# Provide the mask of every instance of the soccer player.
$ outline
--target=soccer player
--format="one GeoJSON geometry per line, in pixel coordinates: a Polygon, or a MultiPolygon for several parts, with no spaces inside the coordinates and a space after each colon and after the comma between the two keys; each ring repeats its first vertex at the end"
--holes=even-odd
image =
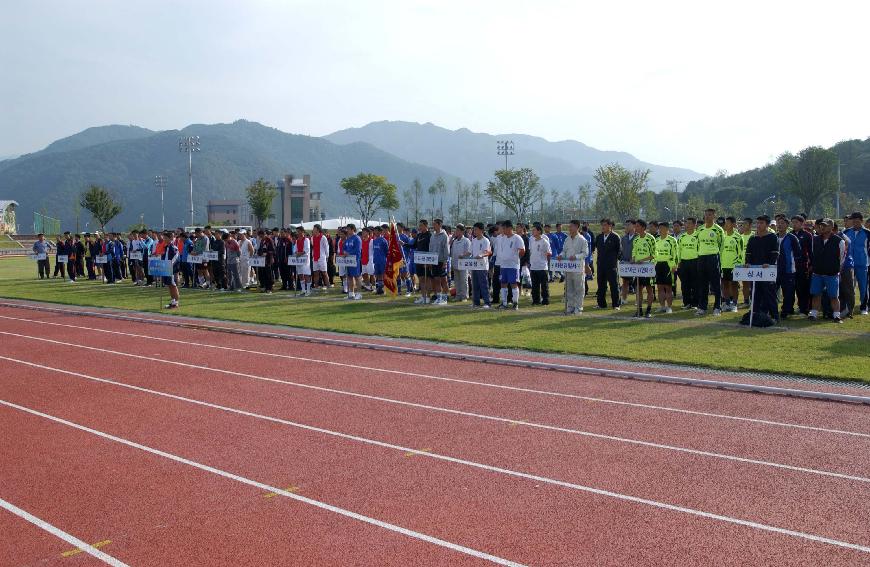
{"type": "Polygon", "coordinates": [[[434,219],[433,224],[433,232],[430,239],[429,248],[429,253],[438,253],[438,264],[430,266],[430,276],[433,286],[433,290],[436,294],[434,304],[441,305],[447,304],[447,299],[449,292],[449,288],[447,278],[447,264],[449,257],[449,238],[447,233],[443,227],[443,221],[440,219],[434,219]]]}
{"type": "MultiPolygon", "coordinates": [[[[624,233],[620,240],[620,254],[619,261],[630,263],[632,259],[633,242],[636,237],[636,228],[634,219],[629,219],[624,222],[624,233]]],[[[621,303],[626,303],[628,295],[631,291],[634,282],[634,278],[626,277],[622,277],[621,303]]]]}
{"type": "Polygon", "coordinates": [[[323,234],[320,223],[313,226],[311,242],[313,272],[312,276],[321,292],[326,292],[328,285],[328,267],[330,252],[330,247],[328,237],[323,234]]]}
{"type": "Polygon", "coordinates": [[[679,258],[679,245],[676,239],[669,234],[669,223],[665,221],[658,222],[659,238],[655,241],[654,250],[654,258],[656,270],[656,281],[660,306],[659,313],[672,313],[674,275],[679,258]]]}
{"type": "Polygon", "coordinates": [[[413,278],[415,274],[415,270],[413,260],[413,250],[411,246],[413,239],[408,228],[403,223],[397,224],[398,235],[403,256],[403,264],[399,274],[399,280],[397,283],[397,289],[400,294],[401,290],[402,280],[405,284],[405,297],[411,297],[414,290],[413,278]]]}
{"type": "MultiPolygon", "coordinates": [[[[753,233],[752,231],[753,219],[748,216],[741,221],[739,228],[739,234],[743,244],[741,256],[738,263],[741,265],[745,263],[745,252],[749,239],[753,233]]],[[[741,286],[744,306],[749,306],[750,294],[751,282],[747,281],[743,281],[741,286]]]]}
{"type": "MultiPolygon", "coordinates": [[[[174,266],[179,259],[179,253],[177,247],[175,246],[172,232],[167,231],[162,234],[163,242],[162,240],[163,247],[159,257],[163,260],[170,260],[174,266]]],[[[162,277],[163,285],[168,288],[170,296],[170,303],[165,307],[168,309],[177,309],[179,306],[179,299],[180,299],[178,287],[174,275],[162,277]]],[[[175,270],[170,270],[171,274],[175,270]]]]}
{"type": "Polygon", "coordinates": [[[496,244],[497,252],[500,262],[500,300],[499,309],[508,309],[511,305],[514,310],[518,310],[519,294],[519,274],[521,258],[525,253],[524,243],[521,237],[513,232],[513,225],[510,220],[502,221],[502,238],[498,239],[496,244]],[[510,292],[511,304],[507,300],[510,292]]]}
{"type": "Polygon", "coordinates": [[[304,226],[300,225],[296,229],[296,237],[293,248],[293,255],[297,258],[302,258],[304,261],[302,265],[295,266],[296,268],[297,279],[299,283],[297,288],[298,292],[297,295],[310,296],[311,276],[311,265],[310,261],[311,255],[311,242],[305,234],[304,226]]]}
{"type": "Polygon", "coordinates": [[[386,266],[389,244],[385,237],[389,229],[388,225],[384,225],[379,227],[375,227],[373,232],[372,247],[372,262],[374,274],[376,281],[376,295],[384,295],[384,277],[386,266]]]}
{"type": "Polygon", "coordinates": [[[722,251],[720,257],[720,262],[722,270],[722,287],[725,298],[724,310],[730,312],[737,312],[738,285],[733,279],[733,268],[745,262],[745,252],[742,235],[734,231],[736,220],[734,216],[728,216],[725,220],[722,251]]]}
{"type": "MultiPolygon", "coordinates": [[[[412,240],[411,245],[412,255],[416,252],[429,252],[431,237],[427,219],[420,219],[418,223],[418,229],[417,234],[412,240]]],[[[413,302],[416,304],[429,304],[429,286],[430,278],[428,277],[430,272],[429,266],[421,264],[415,264],[421,295],[413,302]]]]}
{"type": "Polygon", "coordinates": [[[692,309],[696,308],[698,241],[696,231],[696,219],[693,217],[687,217],[685,225],[685,231],[678,240],[679,246],[679,262],[677,271],[682,284],[683,296],[683,309],[692,309]]]}
{"type": "Polygon", "coordinates": [[[470,256],[477,259],[482,259],[485,263],[486,268],[482,270],[472,270],[473,307],[481,307],[481,301],[483,301],[483,309],[490,309],[491,305],[491,297],[489,291],[489,283],[487,279],[488,273],[488,265],[489,258],[492,254],[491,245],[489,240],[484,233],[484,224],[479,222],[474,225],[470,256]]]}
{"type": "Polygon", "coordinates": [[[362,288],[360,279],[361,273],[363,244],[361,239],[356,232],[356,227],[352,222],[346,226],[347,236],[344,242],[340,256],[352,256],[356,258],[356,266],[347,266],[346,271],[347,286],[348,292],[347,299],[352,300],[358,300],[362,299],[361,290],[362,288]]]}
{"type": "MultiPolygon", "coordinates": [[[[636,237],[633,242],[632,249],[632,263],[645,263],[654,259],[655,255],[656,238],[646,232],[647,224],[644,220],[638,219],[635,223],[636,237]]],[[[651,318],[651,311],[653,299],[653,288],[651,284],[651,278],[648,277],[638,278],[637,286],[638,308],[634,318],[651,318]],[[643,296],[643,290],[647,291],[647,303],[645,315],[642,310],[643,296]]]]}
{"type": "Polygon", "coordinates": [[[458,223],[454,231],[453,237],[450,244],[450,256],[453,268],[456,296],[456,300],[462,302],[466,301],[469,297],[468,283],[469,277],[469,270],[459,270],[458,265],[458,259],[469,257],[471,252],[471,241],[465,235],[465,227],[462,223],[458,223]]]}
{"type": "Polygon", "coordinates": [[[720,256],[722,249],[724,232],[721,226],[715,223],[715,209],[710,208],[704,211],[704,225],[697,229],[698,239],[698,281],[697,308],[696,315],[703,316],[707,313],[709,295],[711,291],[714,297],[714,307],[713,314],[717,316],[721,314],[721,277],[720,256]]]}

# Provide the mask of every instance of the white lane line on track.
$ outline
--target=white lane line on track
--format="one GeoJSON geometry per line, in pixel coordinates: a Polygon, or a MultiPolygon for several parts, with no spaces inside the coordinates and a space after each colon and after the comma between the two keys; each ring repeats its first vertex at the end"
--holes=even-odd
{"type": "MultiPolygon", "coordinates": [[[[309,505],[407,536],[497,564],[514,567],[526,567],[521,564],[419,532],[367,516],[291,492],[170,453],[103,432],[80,424],[4,400],[0,399],[0,405],[8,407],[83,431],[140,450],[257,488],[262,491],[275,493],[309,505]]],[[[102,559],[111,565],[122,567],[126,566],[85,543],[58,530],[59,533],[52,532],[94,556],[102,559]],[[105,556],[107,560],[100,556],[105,556]]],[[[48,528],[54,528],[47,524],[48,528]]],[[[41,525],[45,529],[49,529],[41,525]]]]}
{"type": "MultiPolygon", "coordinates": [[[[718,459],[815,475],[865,483],[870,483],[870,478],[824,470],[798,466],[682,447],[585,431],[496,416],[482,414],[353,392],[318,386],[188,363],[161,358],[150,357],[50,339],[0,331],[0,335],[8,335],[90,350],[94,350],[104,354],[110,354],[222,374],[238,378],[244,378],[346,396],[454,415],[529,427],[536,429],[560,432],[590,438],[683,453],[703,457],[718,459]]],[[[0,355],[0,359],[53,370],[59,372],[67,371],[0,355]]],[[[111,382],[118,385],[126,385],[119,382],[111,382]]]]}
{"type": "MultiPolygon", "coordinates": [[[[524,479],[675,512],[825,544],[870,554],[870,547],[826,537],[676,505],[521,472],[448,456],[332,431],[272,417],[137,387],[130,388],[165,397],[272,422],[390,449],[518,478],[524,479]]],[[[0,399],[0,404],[115,441],[257,487],[264,491],[276,492],[285,496],[402,533],[404,528],[376,520],[255,481],[141,444],[106,433],[8,401],[0,399]]],[[[428,541],[456,549],[453,544],[422,534],[417,534],[428,541]]],[[[494,556],[491,561],[507,561],[494,556]]],[[[480,553],[473,550],[467,550],[474,553],[480,553]]]]}
{"type": "MultiPolygon", "coordinates": [[[[484,382],[437,376],[333,361],[230,347],[185,341],[186,345],[279,358],[302,361],[355,369],[408,376],[418,378],[478,386],[531,394],[574,399],[587,402],[600,403],[629,407],[744,422],[769,426],[789,428],[865,438],[870,440],[870,433],[833,429],[801,424],[698,411],[672,407],[623,401],[558,392],[488,383],[484,382]]],[[[67,324],[22,318],[0,315],[0,319],[6,319],[24,322],[70,328],[173,343],[178,344],[178,340],[134,333],[67,324]]]]}
{"type": "Polygon", "coordinates": [[[58,538],[63,540],[106,564],[116,567],[129,567],[125,563],[103,552],[91,545],[22,509],[7,501],[0,498],[0,507],[25,520],[33,524],[58,538]]]}
{"type": "MultiPolygon", "coordinates": [[[[171,360],[164,358],[156,358],[50,339],[0,331],[0,335],[6,335],[97,351],[102,353],[128,357],[147,361],[173,365],[222,374],[237,378],[244,378],[333,394],[369,400],[425,410],[515,425],[520,425],[536,429],[565,433],[590,438],[658,449],[742,463],[865,483],[870,483],[870,478],[842,473],[744,457],[652,442],[586,431],[497,416],[483,414],[348,391],[228,370],[171,360]]],[[[0,355],[0,359],[41,367],[37,364],[0,355]]],[[[66,372],[58,368],[50,368],[59,372],[66,372]]]]}

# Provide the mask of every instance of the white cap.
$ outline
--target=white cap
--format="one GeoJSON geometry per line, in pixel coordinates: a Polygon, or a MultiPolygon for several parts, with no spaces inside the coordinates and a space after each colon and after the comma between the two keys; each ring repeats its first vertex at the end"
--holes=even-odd
{"type": "Polygon", "coordinates": [[[239,232],[239,234],[247,234],[247,230],[245,229],[240,229],[239,232]]]}

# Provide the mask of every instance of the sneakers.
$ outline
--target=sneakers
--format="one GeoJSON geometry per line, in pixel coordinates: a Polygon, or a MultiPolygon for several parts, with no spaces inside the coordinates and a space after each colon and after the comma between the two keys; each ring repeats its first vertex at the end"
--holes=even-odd
{"type": "Polygon", "coordinates": [[[404,294],[406,298],[407,297],[411,297],[412,296],[412,292],[409,291],[404,294]]]}
{"type": "Polygon", "coordinates": [[[671,307],[667,307],[665,310],[666,315],[667,314],[669,314],[673,313],[673,311],[671,307]]]}
{"type": "Polygon", "coordinates": [[[507,305],[500,303],[495,309],[502,310],[508,309],[508,305],[507,305]]]}
{"type": "Polygon", "coordinates": [[[356,293],[353,299],[356,300],[362,300],[362,294],[360,293],[356,293]]]}
{"type": "Polygon", "coordinates": [[[696,308],[695,315],[698,316],[706,316],[707,311],[699,308],[697,310],[696,308]]]}
{"type": "Polygon", "coordinates": [[[835,317],[832,319],[835,324],[842,324],[843,322],[841,318],[839,317],[835,317]]]}
{"type": "Polygon", "coordinates": [[[721,316],[721,309],[714,309],[713,311],[713,315],[716,316],[721,316]]]}
{"type": "Polygon", "coordinates": [[[860,314],[864,316],[868,315],[868,310],[869,309],[865,308],[860,311],[860,314]]]}
{"type": "Polygon", "coordinates": [[[486,304],[482,306],[482,309],[487,310],[491,309],[491,305],[490,304],[486,304]]]}
{"type": "Polygon", "coordinates": [[[519,307],[518,303],[513,303],[512,305],[512,309],[516,311],[517,309],[518,311],[519,307]]]}
{"type": "Polygon", "coordinates": [[[425,298],[421,296],[422,297],[419,297],[412,303],[417,304],[422,304],[425,302],[425,298]]]}
{"type": "Polygon", "coordinates": [[[167,309],[176,309],[179,307],[177,303],[172,302],[164,307],[167,309]]]}

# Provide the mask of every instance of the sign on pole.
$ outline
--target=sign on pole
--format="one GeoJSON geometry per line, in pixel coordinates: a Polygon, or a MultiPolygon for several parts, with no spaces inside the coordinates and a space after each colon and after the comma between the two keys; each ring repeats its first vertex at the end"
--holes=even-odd
{"type": "Polygon", "coordinates": [[[219,253],[216,251],[204,251],[202,255],[205,260],[208,261],[218,261],[219,257],[219,253]]]}
{"type": "Polygon", "coordinates": [[[287,263],[290,266],[304,266],[309,265],[310,261],[308,255],[298,256],[292,255],[288,256],[287,263]]]}
{"type": "Polygon", "coordinates": [[[421,252],[414,252],[414,263],[420,265],[438,265],[438,253],[421,252]]]}
{"type": "Polygon", "coordinates": [[[735,267],[732,272],[732,274],[734,281],[750,281],[775,282],[777,278],[777,266],[772,266],[767,268],[763,268],[760,266],[752,266],[750,267],[735,267]]]}
{"type": "Polygon", "coordinates": [[[98,255],[94,257],[94,260],[95,264],[106,264],[108,263],[108,259],[106,255],[98,255]]]}
{"type": "Polygon", "coordinates": [[[188,254],[186,262],[190,264],[199,264],[203,263],[203,256],[200,255],[188,254]]]}
{"type": "Polygon", "coordinates": [[[480,271],[488,269],[486,258],[461,258],[457,260],[456,270],[461,270],[480,271]]]}
{"type": "Polygon", "coordinates": [[[637,278],[644,278],[655,277],[655,264],[651,262],[643,263],[634,263],[620,262],[618,266],[618,272],[620,277],[637,278]]]}
{"type": "Polygon", "coordinates": [[[148,264],[149,276],[160,277],[172,277],[173,273],[172,260],[164,260],[157,258],[149,258],[148,264]]]}
{"type": "Polygon", "coordinates": [[[56,258],[57,263],[61,263],[64,264],[68,263],[68,255],[57,255],[56,258]]]}
{"type": "Polygon", "coordinates": [[[46,253],[38,253],[34,254],[29,254],[28,257],[32,260],[37,261],[44,260],[47,258],[46,253]]]}
{"type": "Polygon", "coordinates": [[[335,261],[336,266],[357,267],[357,257],[354,255],[348,255],[346,256],[336,256],[335,261]]]}
{"type": "Polygon", "coordinates": [[[583,272],[585,268],[585,263],[581,260],[552,260],[550,264],[551,266],[551,270],[559,272],[572,273],[583,272]]]}
{"type": "Polygon", "coordinates": [[[254,256],[249,258],[248,263],[250,267],[266,267],[266,257],[254,256]]]}
{"type": "Polygon", "coordinates": [[[139,261],[143,260],[143,253],[140,251],[132,251],[130,252],[129,252],[128,256],[130,260],[137,260],[139,261]]]}

